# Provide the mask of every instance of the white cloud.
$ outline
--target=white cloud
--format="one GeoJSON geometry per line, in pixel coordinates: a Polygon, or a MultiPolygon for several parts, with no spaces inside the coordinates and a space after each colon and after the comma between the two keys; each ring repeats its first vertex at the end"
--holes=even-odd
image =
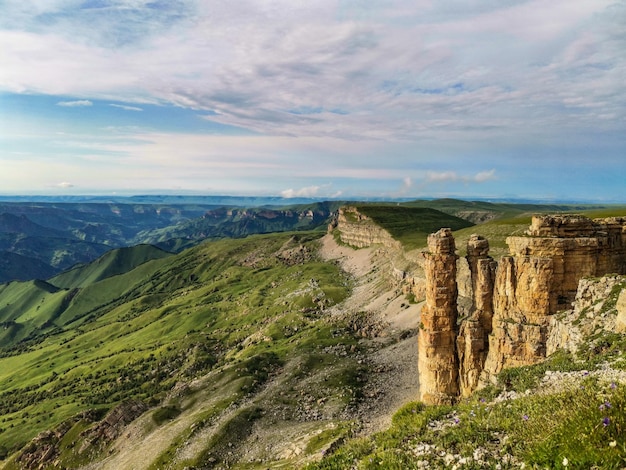
{"type": "Polygon", "coordinates": [[[480,183],[495,179],[496,178],[495,173],[495,169],[492,169],[492,170],[480,172],[473,176],[472,180],[480,183]]]}
{"type": "Polygon", "coordinates": [[[282,197],[286,198],[305,197],[313,197],[317,195],[320,189],[320,186],[310,186],[308,187],[301,188],[297,190],[292,189],[288,189],[281,192],[282,197]]]}
{"type": "MultiPolygon", "coordinates": [[[[508,191],[506,178],[533,162],[561,169],[563,154],[583,160],[590,155],[608,155],[623,168],[624,126],[626,119],[626,37],[623,33],[626,4],[612,0],[516,0],[468,2],[462,0],[373,2],[324,0],[306,2],[243,0],[235,2],[116,0],[84,3],[77,0],[26,0],[4,4],[0,22],[0,92],[55,96],[60,106],[86,106],[103,101],[125,111],[141,111],[143,103],[162,107],[123,116],[128,122],[99,123],[98,135],[80,144],[74,135],[67,167],[49,176],[48,188],[64,178],[84,182],[87,172],[67,172],[80,161],[102,160],[99,172],[91,171],[91,184],[100,183],[105,173],[115,182],[127,174],[130,186],[140,173],[146,186],[171,179],[179,186],[193,180],[196,187],[212,179],[227,187],[236,176],[244,180],[267,181],[264,188],[290,188],[285,194],[326,193],[325,182],[342,179],[346,195],[352,181],[385,182],[388,193],[413,193],[425,185],[499,187],[508,191]],[[207,120],[248,130],[253,136],[199,135],[151,118],[174,107],[190,109],[207,120]],[[112,155],[124,165],[106,167],[112,155]]],[[[57,139],[43,139],[44,145],[57,144],[57,139]]]]}
{"type": "Polygon", "coordinates": [[[139,107],[125,105],[113,104],[109,104],[109,106],[118,108],[129,111],[143,111],[143,109],[139,107]]]}
{"type": "Polygon", "coordinates": [[[86,100],[76,100],[74,101],[61,101],[57,103],[58,106],[67,107],[88,107],[93,105],[92,101],[86,100]]]}
{"type": "Polygon", "coordinates": [[[429,182],[442,182],[457,181],[460,179],[458,174],[452,171],[438,172],[430,171],[426,173],[426,180],[429,182]]]}
{"type": "Polygon", "coordinates": [[[66,189],[67,188],[71,188],[75,186],[71,183],[67,182],[62,182],[56,185],[56,186],[60,188],[66,189]]]}
{"type": "Polygon", "coordinates": [[[460,175],[454,171],[444,171],[442,172],[430,171],[426,173],[426,182],[436,183],[451,182],[481,183],[495,179],[495,169],[479,172],[473,175],[460,175]]]}
{"type": "Polygon", "coordinates": [[[561,128],[615,127],[625,117],[623,73],[626,65],[619,28],[611,26],[612,17],[604,11],[611,1],[560,0],[547,4],[538,0],[478,4],[398,1],[390,5],[340,6],[329,0],[295,6],[292,2],[233,2],[216,7],[202,2],[174,3],[160,10],[143,1],[112,1],[107,16],[72,8],[73,2],[59,0],[48,7],[36,1],[33,8],[58,18],[46,24],[27,14],[28,8],[9,7],[5,14],[7,22],[18,19],[25,28],[0,31],[0,62],[5,64],[0,81],[0,89],[80,96],[134,102],[170,103],[219,113],[208,119],[272,135],[332,136],[344,139],[417,140],[457,140],[500,136],[504,140],[531,133],[549,136],[561,128]],[[616,119],[598,119],[597,107],[616,119]],[[124,37],[121,45],[110,42],[118,32],[124,37]],[[584,102],[572,107],[574,97],[582,97],[584,102]],[[95,22],[85,23],[86,14],[94,15],[95,22]]]}

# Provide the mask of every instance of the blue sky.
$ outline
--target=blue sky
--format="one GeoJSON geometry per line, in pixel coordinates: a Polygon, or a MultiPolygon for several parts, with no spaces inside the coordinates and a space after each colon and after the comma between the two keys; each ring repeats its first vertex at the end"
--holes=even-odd
{"type": "Polygon", "coordinates": [[[626,201],[626,2],[610,0],[405,0],[321,0],[313,2],[273,0],[208,1],[173,0],[0,0],[0,194],[200,193],[205,194],[251,194],[347,198],[360,196],[409,197],[524,198],[555,200],[626,201]]]}

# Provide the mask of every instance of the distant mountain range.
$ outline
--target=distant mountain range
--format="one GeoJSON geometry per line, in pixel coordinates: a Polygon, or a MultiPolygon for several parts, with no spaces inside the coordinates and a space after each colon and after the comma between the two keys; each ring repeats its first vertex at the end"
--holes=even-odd
{"type": "Polygon", "coordinates": [[[79,264],[88,263],[111,249],[147,243],[154,244],[167,251],[177,252],[207,238],[237,238],[252,234],[320,228],[325,226],[332,212],[338,208],[341,203],[317,203],[284,207],[258,207],[246,208],[195,203],[185,199],[179,204],[165,203],[129,203],[123,204],[108,202],[5,202],[0,204],[0,283],[15,280],[46,279],[79,264]]]}
{"type": "MultiPolygon", "coordinates": [[[[169,252],[179,252],[207,239],[237,238],[255,234],[300,230],[323,230],[341,205],[355,203],[347,201],[318,201],[308,198],[206,196],[146,195],[129,197],[85,196],[48,197],[4,196],[0,200],[0,224],[0,283],[16,280],[47,279],[77,265],[88,263],[112,249],[142,244],[151,244],[169,252]]],[[[601,206],[516,204],[441,199],[410,201],[358,201],[360,205],[401,206],[427,208],[475,223],[480,223],[496,218],[511,216],[527,211],[563,211],[588,209],[601,206]]]]}

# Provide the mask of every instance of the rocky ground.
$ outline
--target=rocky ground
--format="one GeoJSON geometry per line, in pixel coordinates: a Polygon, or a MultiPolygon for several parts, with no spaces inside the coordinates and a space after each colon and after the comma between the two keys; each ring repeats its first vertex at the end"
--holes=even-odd
{"type": "Polygon", "coordinates": [[[411,304],[387,276],[392,270],[388,249],[381,247],[355,249],[337,244],[330,234],[322,239],[321,255],[327,260],[335,260],[341,264],[342,268],[353,276],[355,285],[352,295],[344,302],[335,308],[333,314],[348,317],[358,315],[367,317],[367,323],[362,329],[363,340],[361,342],[367,352],[364,358],[369,364],[372,375],[368,379],[365,389],[365,399],[356,413],[362,423],[362,433],[367,434],[384,429],[390,424],[393,413],[404,404],[418,399],[417,348],[417,332],[422,304],[411,304]]]}

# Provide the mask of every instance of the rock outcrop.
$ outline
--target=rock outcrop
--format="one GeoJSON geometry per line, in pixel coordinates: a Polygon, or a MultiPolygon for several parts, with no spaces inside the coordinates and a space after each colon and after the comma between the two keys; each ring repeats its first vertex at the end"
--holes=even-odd
{"type": "Polygon", "coordinates": [[[343,243],[358,248],[368,247],[373,245],[378,244],[395,249],[401,249],[401,244],[396,240],[385,230],[373,222],[370,218],[358,211],[356,207],[350,206],[346,206],[339,209],[336,220],[331,223],[329,230],[336,228],[339,230],[340,238],[343,243]]]}
{"type": "Polygon", "coordinates": [[[602,329],[620,332],[620,308],[620,298],[624,301],[626,308],[626,277],[612,274],[596,278],[585,278],[580,280],[572,310],[551,316],[550,320],[546,354],[550,355],[560,349],[575,353],[583,343],[583,339],[602,329]]]}
{"type": "Polygon", "coordinates": [[[429,253],[425,253],[424,269],[426,277],[426,303],[421,313],[421,326],[418,336],[418,364],[420,383],[420,397],[423,402],[430,404],[443,404],[453,402],[459,394],[458,375],[458,361],[455,348],[456,338],[457,310],[456,259],[454,238],[450,229],[442,229],[428,237],[429,253]]]}
{"type": "MultiPolygon", "coordinates": [[[[535,216],[525,237],[507,237],[510,254],[497,263],[488,256],[489,242],[478,236],[471,236],[468,242],[467,263],[470,273],[472,303],[468,313],[457,323],[450,323],[457,315],[457,286],[449,279],[456,270],[453,236],[449,230],[443,229],[429,237],[429,253],[425,254],[425,268],[427,287],[426,304],[422,313],[423,330],[419,334],[419,369],[422,400],[428,403],[446,403],[456,396],[466,396],[479,386],[488,382],[504,368],[532,364],[544,359],[550,352],[568,342],[567,334],[560,329],[556,313],[571,309],[582,278],[602,276],[609,273],[626,274],[626,218],[613,218],[592,220],[582,216],[535,216]]],[[[626,327],[626,321],[618,317],[616,328],[626,327]]]]}
{"type": "Polygon", "coordinates": [[[581,278],[601,276],[608,273],[626,273],[626,218],[615,218],[592,220],[583,216],[568,216],[534,216],[526,237],[508,237],[506,241],[511,255],[503,258],[498,265],[494,295],[493,331],[489,339],[489,352],[484,369],[484,380],[494,375],[504,368],[532,364],[547,356],[547,342],[552,316],[559,311],[571,309],[581,278]]]}
{"type": "Polygon", "coordinates": [[[98,448],[107,445],[118,437],[122,431],[124,427],[142,414],[149,408],[145,403],[139,400],[129,400],[120,404],[114,408],[97,424],[81,433],[81,438],[85,439],[78,453],[82,453],[93,448],[98,448]]]}

